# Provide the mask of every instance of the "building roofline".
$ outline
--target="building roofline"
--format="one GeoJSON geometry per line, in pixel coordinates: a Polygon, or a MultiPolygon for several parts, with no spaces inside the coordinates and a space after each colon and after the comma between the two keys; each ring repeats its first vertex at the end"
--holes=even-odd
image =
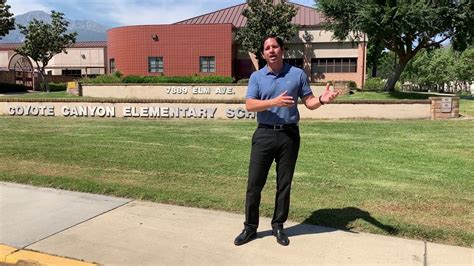
{"type": "MultiPolygon", "coordinates": [[[[213,11],[203,14],[199,15],[189,18],[176,22],[170,25],[178,24],[182,25],[180,23],[190,20],[200,17],[212,14],[218,12],[233,8],[243,5],[247,5],[246,1],[245,3],[235,5],[228,7],[213,11]]],[[[186,25],[191,25],[189,24],[188,24],[186,25]]],[[[213,24],[215,24],[214,22],[213,24]]]]}
{"type": "Polygon", "coordinates": [[[164,26],[162,27],[169,26],[201,26],[205,25],[208,26],[227,25],[231,25],[234,29],[235,27],[232,23],[228,22],[229,23],[218,23],[220,24],[214,23],[196,24],[153,24],[135,25],[129,25],[110,28],[106,31],[108,32],[111,30],[121,29],[124,28],[143,27],[147,27],[164,26]]]}
{"type": "MultiPolygon", "coordinates": [[[[224,22],[231,22],[237,28],[244,27],[247,19],[242,15],[242,11],[248,7],[248,2],[235,5],[193,17],[173,23],[172,25],[191,24],[221,24],[224,22]]],[[[325,19],[320,11],[315,9],[314,7],[298,4],[291,2],[286,2],[290,5],[296,8],[297,12],[296,16],[292,19],[292,23],[297,26],[316,26],[321,24],[325,19]]]]}
{"type": "MultiPolygon", "coordinates": [[[[70,47],[68,48],[76,48],[81,47],[86,48],[90,48],[107,47],[107,41],[81,41],[77,42],[70,47]]],[[[16,48],[21,46],[24,43],[0,43],[0,50],[12,50],[16,48]]]]}

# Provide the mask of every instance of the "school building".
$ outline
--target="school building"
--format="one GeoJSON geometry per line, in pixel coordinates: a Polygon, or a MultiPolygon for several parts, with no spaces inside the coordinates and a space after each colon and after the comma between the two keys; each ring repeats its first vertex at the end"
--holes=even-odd
{"type": "MultiPolygon", "coordinates": [[[[172,24],[160,25],[142,25],[118,27],[107,30],[107,42],[79,42],[69,49],[68,53],[56,55],[51,61],[46,70],[52,75],[82,76],[109,73],[119,71],[125,75],[162,75],[171,76],[212,75],[231,76],[237,79],[247,78],[259,67],[254,55],[242,51],[234,37],[237,30],[245,25],[247,19],[240,14],[247,6],[247,2],[233,6],[172,24]]],[[[291,22],[298,25],[298,34],[285,45],[284,61],[304,69],[312,82],[334,80],[354,80],[358,87],[363,87],[366,64],[366,40],[355,45],[349,40],[342,42],[333,40],[331,32],[324,31],[321,27],[322,15],[312,7],[289,3],[297,7],[298,12],[291,22]]],[[[13,52],[13,44],[0,44],[0,69],[18,70],[20,65],[28,65],[28,59],[22,58],[13,52]]]]}

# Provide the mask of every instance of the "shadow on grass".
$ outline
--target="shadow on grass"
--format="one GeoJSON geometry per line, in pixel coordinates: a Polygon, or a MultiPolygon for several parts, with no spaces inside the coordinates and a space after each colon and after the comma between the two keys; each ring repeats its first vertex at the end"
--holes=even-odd
{"type": "Polygon", "coordinates": [[[25,95],[29,93],[30,92],[24,91],[15,92],[13,91],[5,91],[7,92],[0,91],[0,95],[3,96],[8,96],[6,97],[10,96],[25,95]]]}
{"type": "Polygon", "coordinates": [[[474,96],[469,96],[464,95],[460,96],[461,99],[468,100],[473,100],[474,102],[474,96]]]}
{"type": "MultiPolygon", "coordinates": [[[[286,232],[288,236],[294,236],[310,234],[315,234],[335,231],[338,230],[343,230],[352,232],[350,224],[358,219],[361,219],[392,235],[398,234],[398,229],[392,226],[384,224],[372,217],[369,212],[353,207],[345,207],[347,208],[333,209],[322,209],[314,211],[313,213],[300,224],[286,228],[286,232]]],[[[260,237],[271,235],[271,230],[258,233],[260,237]]]]}

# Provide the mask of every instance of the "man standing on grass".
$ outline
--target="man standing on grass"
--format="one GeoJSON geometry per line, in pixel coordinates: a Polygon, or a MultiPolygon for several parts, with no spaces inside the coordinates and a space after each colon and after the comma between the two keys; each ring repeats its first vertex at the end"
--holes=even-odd
{"type": "Polygon", "coordinates": [[[261,192],[265,184],[271,164],[275,159],[277,176],[277,188],[273,218],[271,222],[272,232],[278,243],[285,246],[289,244],[289,240],[283,229],[283,224],[287,220],[289,209],[291,184],[299,151],[300,139],[298,124],[299,114],[297,107],[297,99],[301,98],[306,107],[311,110],[317,109],[323,104],[331,102],[339,94],[329,90],[329,84],[327,84],[326,89],[319,98],[314,96],[309,85],[308,79],[304,71],[283,62],[283,40],[275,35],[269,35],[263,40],[262,49],[267,65],[251,75],[246,96],[246,107],[249,112],[257,112],[258,127],[253,135],[246,197],[244,230],[235,238],[234,245],[242,245],[256,238],[259,221],[259,209],[261,197],[261,192]]]}

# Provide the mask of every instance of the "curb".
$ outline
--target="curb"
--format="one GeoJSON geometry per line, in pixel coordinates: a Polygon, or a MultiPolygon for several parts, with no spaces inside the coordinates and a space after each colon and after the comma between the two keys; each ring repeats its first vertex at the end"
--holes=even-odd
{"type": "Polygon", "coordinates": [[[0,244],[0,265],[8,266],[19,265],[57,265],[80,266],[96,266],[100,264],[86,262],[78,260],[52,255],[47,254],[28,250],[20,249],[15,248],[10,246],[0,244]]]}

